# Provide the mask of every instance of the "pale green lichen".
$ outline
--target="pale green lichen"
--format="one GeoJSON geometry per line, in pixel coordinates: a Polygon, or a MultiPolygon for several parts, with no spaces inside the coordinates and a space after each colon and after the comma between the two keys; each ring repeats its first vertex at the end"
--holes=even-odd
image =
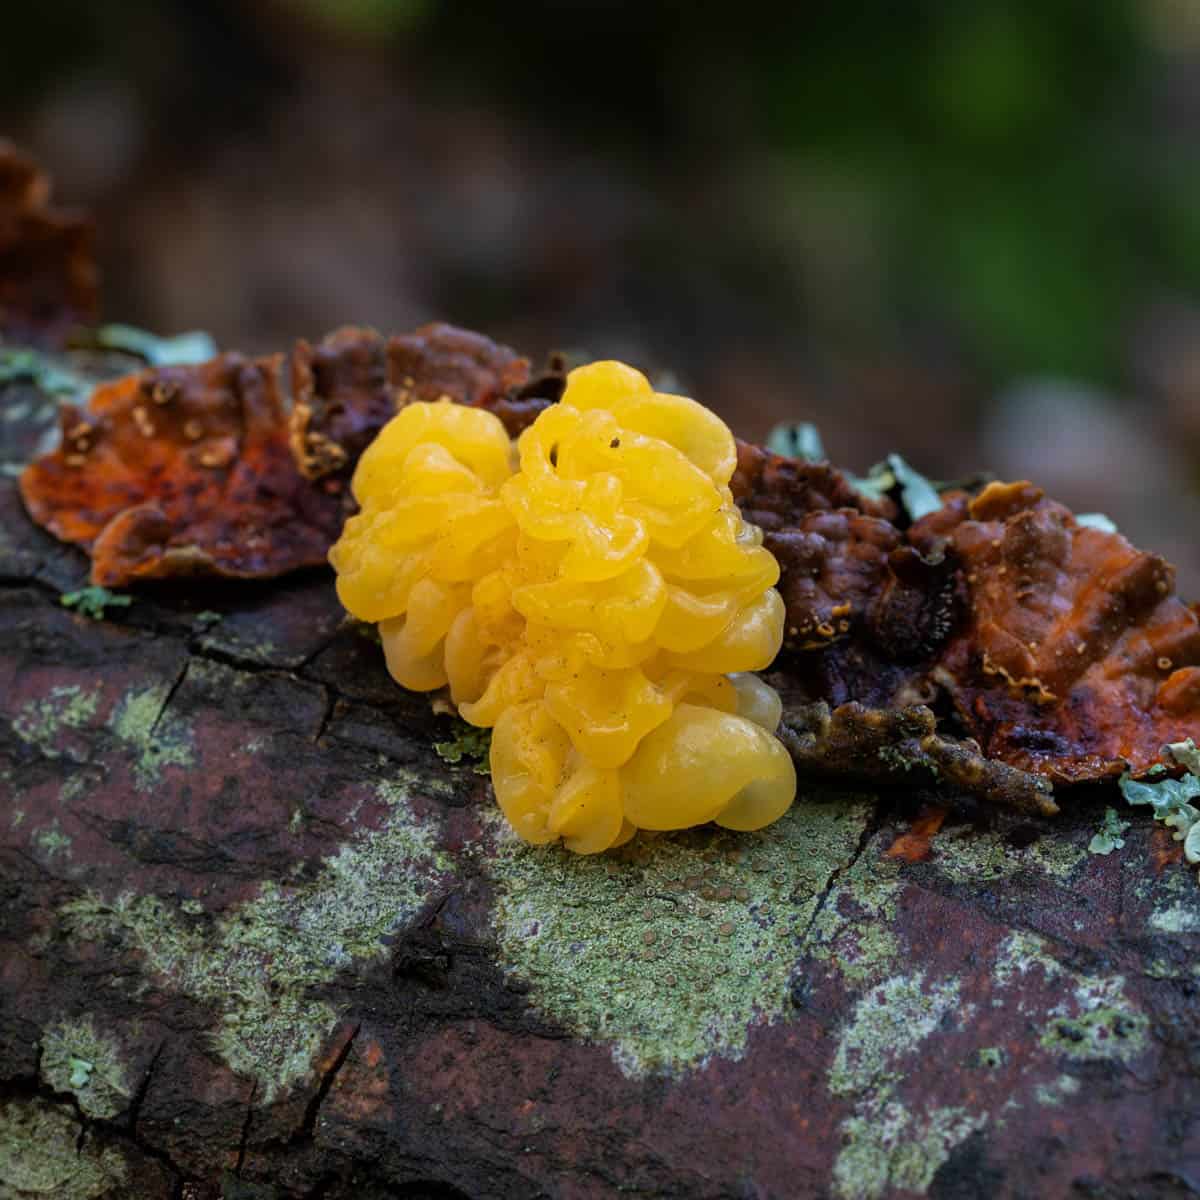
{"type": "Polygon", "coordinates": [[[1050,979],[1062,972],[1063,968],[1048,952],[1048,943],[1041,937],[1018,929],[1007,936],[997,949],[993,969],[993,979],[1000,988],[1007,988],[1021,976],[1039,968],[1050,979]]]}
{"type": "Polygon", "coordinates": [[[1191,933],[1200,932],[1200,906],[1180,902],[1168,907],[1153,910],[1148,922],[1150,928],[1167,933],[1191,933]]]}
{"type": "Polygon", "coordinates": [[[923,1113],[911,1113],[894,1096],[907,1073],[909,1060],[923,1042],[951,1020],[970,1018],[974,1008],[961,1004],[958,981],[947,979],[927,984],[922,971],[909,975],[896,975],[870,989],[858,1000],[841,1035],[827,1079],[832,1095],[854,1099],[854,1110],[841,1126],[841,1147],[833,1169],[834,1193],[843,1200],[874,1200],[892,1189],[923,1192],[955,1146],[986,1123],[987,1117],[961,1108],[934,1107],[923,1113]]]}
{"type": "Polygon", "coordinates": [[[62,832],[57,816],[46,826],[33,832],[30,839],[31,843],[41,854],[46,859],[51,859],[59,855],[69,858],[71,851],[71,838],[62,832]]]}
{"type": "Polygon", "coordinates": [[[914,521],[940,508],[939,485],[931,482],[914,469],[900,455],[892,453],[885,460],[874,465],[865,478],[850,477],[850,481],[857,490],[876,499],[899,489],[899,498],[909,517],[914,521]]]}
{"type": "Polygon", "coordinates": [[[528,984],[533,1003],[581,1037],[611,1044],[617,1064],[630,1075],[692,1068],[714,1054],[739,1057],[753,1025],[777,1019],[787,1006],[790,981],[803,937],[831,875],[851,860],[871,810],[868,802],[844,798],[830,802],[801,798],[777,824],[755,834],[735,834],[710,828],[639,838],[619,851],[585,858],[554,847],[529,847],[498,826],[498,852],[489,866],[498,888],[494,916],[501,954],[511,972],[528,984]]]}
{"type": "Polygon", "coordinates": [[[277,665],[282,653],[281,649],[272,639],[256,637],[251,634],[239,634],[236,628],[224,627],[211,633],[206,632],[199,640],[199,648],[203,651],[221,653],[236,661],[264,666],[277,665]]]}
{"type": "Polygon", "coordinates": [[[824,461],[827,457],[818,427],[810,422],[777,424],[769,433],[765,444],[767,449],[782,456],[798,458],[804,461],[824,461]]]}
{"type": "Polygon", "coordinates": [[[47,1197],[53,1200],[87,1200],[120,1187],[128,1178],[128,1166],[122,1154],[113,1147],[99,1148],[92,1139],[86,1138],[80,1143],[81,1125],[67,1108],[35,1098],[0,1104],[0,1200],[25,1200],[29,1197],[47,1197]]]}
{"type": "Polygon", "coordinates": [[[150,791],[159,783],[162,770],[170,766],[190,767],[194,759],[190,733],[185,724],[164,707],[170,692],[169,684],[159,684],[127,693],[116,707],[109,721],[109,729],[136,754],[133,770],[135,783],[139,790],[150,791]]]}
{"type": "Polygon", "coordinates": [[[122,1051],[115,1038],[97,1031],[91,1014],[78,1019],[61,1021],[46,1029],[41,1041],[42,1051],[40,1069],[42,1080],[56,1092],[74,1092],[81,1110],[88,1116],[105,1119],[113,1117],[127,1106],[132,1094],[122,1051]]]}
{"type": "Polygon", "coordinates": [[[309,989],[332,980],[339,970],[385,953],[384,936],[407,923],[429,897],[434,876],[449,865],[433,847],[431,833],[412,816],[405,781],[380,785],[378,795],[390,811],[383,828],[358,834],[325,863],[313,881],[295,886],[264,883],[258,896],[217,919],[198,916],[159,897],[122,895],[109,902],[93,893],[64,907],[61,914],[70,933],[87,939],[116,938],[143,954],[147,969],[189,997],[213,1006],[219,1016],[213,1042],[222,1059],[235,1071],[255,1080],[264,1103],[309,1074],[313,1060],[339,1015],[327,1002],[312,998],[309,989]]]}
{"type": "MultiPolygon", "coordinates": [[[[1049,952],[1049,943],[1036,935],[1015,931],[999,946],[993,976],[998,988],[1008,988],[1035,972],[1047,980],[1054,980],[1059,1001],[1040,1014],[1039,1045],[1056,1055],[1079,1060],[1133,1060],[1146,1048],[1149,1020],[1126,995],[1124,976],[1088,976],[1062,966],[1049,952]]],[[[1022,997],[1017,1003],[1017,1012],[1033,1015],[1032,1002],[1022,997]]]]}
{"type": "Polygon", "coordinates": [[[968,1015],[972,1008],[959,1005],[959,982],[950,978],[927,986],[922,971],[909,975],[894,976],[871,989],[860,998],[839,1040],[829,1075],[829,1090],[836,1095],[850,1096],[881,1092],[903,1078],[902,1060],[920,1045],[951,1014],[968,1015]]]}
{"type": "Polygon", "coordinates": [[[1056,1107],[1062,1104],[1064,1100],[1078,1093],[1081,1085],[1075,1077],[1068,1075],[1060,1075],[1050,1083],[1036,1085],[1034,1092],[1035,1098],[1039,1104],[1043,1106],[1056,1107]]]}
{"type": "Polygon", "coordinates": [[[1145,1049],[1150,1020],[1125,997],[1123,977],[1092,979],[1078,977],[1071,991],[1049,1011],[1049,1025],[1042,1031],[1040,1042],[1046,1048],[1060,1055],[1079,1060],[1133,1060],[1145,1049]]]}
{"type": "Polygon", "coordinates": [[[842,1124],[843,1146],[835,1162],[832,1175],[834,1194],[842,1200],[874,1200],[893,1190],[924,1193],[953,1148],[986,1123],[986,1119],[955,1107],[935,1108],[921,1117],[915,1117],[899,1104],[889,1103],[867,1116],[854,1116],[842,1124]]]}
{"type": "Polygon", "coordinates": [[[451,765],[458,765],[465,758],[476,774],[489,775],[490,769],[488,764],[491,742],[491,730],[472,727],[462,720],[457,720],[452,738],[434,743],[433,748],[442,760],[451,765]]]}
{"type": "Polygon", "coordinates": [[[43,755],[53,758],[61,757],[62,750],[58,743],[63,730],[83,728],[92,720],[98,706],[100,693],[99,685],[86,691],[77,684],[53,687],[44,698],[27,702],[12,721],[13,732],[28,744],[36,746],[43,755]]]}
{"type": "MultiPolygon", "coordinates": [[[[841,1141],[833,1172],[833,1191],[842,1200],[875,1200],[896,1191],[923,1193],[956,1145],[987,1124],[1003,1124],[1005,1110],[1018,1104],[1014,1096],[994,1111],[978,1100],[965,1107],[942,1107],[934,1095],[906,1096],[903,1089],[925,1040],[971,1033],[976,1007],[962,1004],[957,978],[927,979],[923,973],[895,973],[901,956],[885,952],[841,973],[852,984],[890,965],[892,971],[859,996],[840,1035],[827,1080],[831,1096],[852,1103],[840,1129],[841,1141]]],[[[1127,995],[1123,976],[1089,976],[1065,967],[1054,958],[1049,941],[1035,934],[1015,930],[998,946],[993,971],[994,1005],[1012,1008],[1026,1020],[1034,1053],[1019,1071],[1050,1080],[1030,1087],[1038,1105],[1063,1104],[1080,1086],[1068,1073],[1070,1061],[1132,1061],[1146,1049],[1150,1022],[1127,995]]],[[[873,859],[868,849],[830,892],[829,901],[813,926],[815,944],[834,966],[843,948],[855,948],[855,920],[895,923],[895,868],[885,859],[873,859]],[[849,889],[840,903],[834,903],[843,884],[849,889]]],[[[1074,846],[1060,857],[1048,849],[1041,864],[985,836],[984,848],[951,850],[951,871],[962,870],[974,859],[1000,875],[1051,865],[1064,878],[1087,853],[1074,846]]],[[[975,1044],[963,1061],[987,1070],[1012,1069],[1005,1047],[975,1044]]]]}
{"type": "Polygon", "coordinates": [[[122,608],[130,606],[133,602],[133,597],[127,594],[115,593],[101,586],[89,585],[89,586],[60,595],[60,604],[65,607],[74,608],[92,620],[101,621],[106,615],[106,609],[115,607],[122,608]]]}
{"type": "MultiPolygon", "coordinates": [[[[0,346],[0,384],[27,380],[45,395],[78,398],[86,394],[88,385],[82,378],[48,356],[30,348],[0,346]]],[[[30,416],[32,406],[23,405],[25,412],[18,418],[6,412],[5,420],[24,420],[30,416]]]]}
{"type": "Polygon", "coordinates": [[[217,345],[206,331],[195,330],[167,337],[159,336],[136,327],[123,324],[111,323],[97,328],[94,334],[96,344],[104,348],[138,356],[153,366],[185,365],[205,362],[217,355],[217,345]]]}
{"type": "Polygon", "coordinates": [[[1190,864],[1200,863],[1200,810],[1190,802],[1200,796],[1200,751],[1190,739],[1170,744],[1163,749],[1187,771],[1180,779],[1168,778],[1150,782],[1134,780],[1128,772],[1122,776],[1118,785],[1129,804],[1150,806],[1153,817],[1172,829],[1174,839],[1183,842],[1184,856],[1190,864]]]}
{"type": "Polygon", "coordinates": [[[1107,807],[1100,828],[1087,845],[1090,853],[1102,855],[1107,855],[1124,846],[1125,842],[1123,835],[1130,827],[1130,822],[1120,819],[1115,809],[1107,807]]]}
{"type": "Polygon", "coordinates": [[[840,873],[826,901],[813,923],[804,948],[809,954],[835,968],[849,984],[860,985],[875,982],[893,973],[903,949],[899,938],[894,931],[897,897],[903,889],[898,862],[881,856],[870,847],[848,869],[840,873]]]}
{"type": "Polygon", "coordinates": [[[1088,857],[1086,848],[1061,837],[1043,837],[1025,847],[1009,844],[1002,831],[981,831],[965,827],[958,831],[946,830],[935,840],[933,862],[940,873],[956,882],[971,884],[1008,878],[1022,872],[1045,874],[1056,880],[1065,881],[1088,857]]]}
{"type": "Polygon", "coordinates": [[[989,1069],[996,1069],[1004,1065],[1007,1061],[1007,1054],[1002,1047],[991,1046],[980,1048],[977,1053],[976,1060],[979,1066],[989,1069]]]}

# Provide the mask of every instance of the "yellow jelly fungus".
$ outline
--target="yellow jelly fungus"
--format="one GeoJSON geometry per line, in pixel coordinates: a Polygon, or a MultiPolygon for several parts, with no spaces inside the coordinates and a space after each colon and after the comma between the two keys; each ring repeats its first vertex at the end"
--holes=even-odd
{"type": "Polygon", "coordinates": [[[518,834],[533,844],[560,840],[577,853],[597,853],[628,840],[638,828],[670,831],[711,821],[739,831],[760,828],[780,817],[794,799],[795,775],[790,757],[774,735],[782,712],[777,694],[751,672],[768,667],[781,645],[785,609],[775,589],[780,570],[756,528],[743,522],[728,487],[737,460],[734,439],[720,418],[690,399],[655,392],[643,375],[617,362],[600,362],[571,372],[562,401],[544,411],[513,445],[494,414],[447,402],[409,404],[385,427],[360,460],[352,485],[359,509],[330,553],[342,602],[357,618],[378,623],[389,672],[406,688],[429,691],[446,685],[464,720],[493,730],[490,771],[499,806],[518,834]]]}

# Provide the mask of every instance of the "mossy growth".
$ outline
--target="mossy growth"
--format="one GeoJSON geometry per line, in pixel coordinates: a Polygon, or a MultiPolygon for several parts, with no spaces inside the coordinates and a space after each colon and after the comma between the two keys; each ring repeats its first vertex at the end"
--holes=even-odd
{"type": "Polygon", "coordinates": [[[494,914],[501,955],[511,972],[526,982],[537,1007],[581,1037],[611,1043],[617,1064],[629,1075],[690,1069],[714,1054],[739,1057],[754,1023],[775,1020],[784,1012],[801,942],[831,876],[851,860],[872,808],[862,797],[800,799],[777,824],[754,834],[736,834],[710,827],[657,836],[642,834],[627,846],[600,856],[581,857],[555,847],[528,847],[497,824],[498,852],[490,866],[498,891],[494,914]]]}
{"type": "Polygon", "coordinates": [[[88,1200],[106,1193],[118,1195],[128,1176],[128,1166],[120,1152],[112,1147],[100,1147],[90,1138],[82,1136],[82,1126],[69,1109],[37,1098],[0,1103],[0,1200],[14,1200],[35,1196],[52,1197],[56,1200],[88,1200]]]}
{"type": "Polygon", "coordinates": [[[46,1029],[41,1042],[42,1051],[40,1069],[42,1080],[56,1092],[74,1093],[82,1112],[88,1116],[105,1119],[112,1118],[126,1108],[133,1094],[121,1050],[115,1039],[97,1031],[92,1016],[86,1015],[76,1020],[63,1020],[46,1029]]]}
{"type": "Polygon", "coordinates": [[[109,901],[93,893],[64,907],[61,914],[69,935],[91,940],[110,939],[143,956],[147,970],[191,998],[212,1006],[217,1015],[212,1040],[219,1055],[233,1070],[258,1082],[258,1096],[266,1103],[310,1072],[312,1062],[340,1014],[310,992],[356,962],[373,960],[386,951],[382,938],[408,922],[432,894],[434,876],[450,867],[443,855],[434,849],[431,832],[414,819],[407,799],[412,777],[379,785],[378,796],[388,805],[389,815],[382,829],[361,832],[324,863],[314,880],[294,886],[264,883],[258,896],[215,919],[187,902],[179,905],[159,897],[123,895],[109,901]]]}

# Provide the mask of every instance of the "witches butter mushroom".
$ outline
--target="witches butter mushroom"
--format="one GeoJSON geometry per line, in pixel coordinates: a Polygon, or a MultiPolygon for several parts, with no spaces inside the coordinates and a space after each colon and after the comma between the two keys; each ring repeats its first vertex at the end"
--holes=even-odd
{"type": "Polygon", "coordinates": [[[734,829],[757,829],[783,815],[796,792],[793,762],[774,734],[781,710],[770,688],[741,674],[768,667],[783,641],[783,602],[774,587],[780,571],[756,527],[742,520],[728,486],[738,458],[733,437],[718,417],[690,399],[654,392],[644,376],[618,363],[597,363],[570,373],[562,400],[539,416],[513,446],[499,418],[484,410],[443,403],[413,402],[388,424],[362,457],[352,485],[360,510],[330,553],[343,603],[358,618],[378,622],[389,671],[406,688],[429,691],[447,684],[464,720],[492,728],[491,767],[498,803],[517,832],[530,843],[558,840],[582,854],[601,851],[631,838],[636,828],[677,829],[713,820],[734,829]]]}

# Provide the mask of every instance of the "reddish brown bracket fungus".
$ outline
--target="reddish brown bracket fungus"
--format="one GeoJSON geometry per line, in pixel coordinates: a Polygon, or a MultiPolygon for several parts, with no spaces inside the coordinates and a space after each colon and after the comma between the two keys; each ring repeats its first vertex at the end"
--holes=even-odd
{"type": "Polygon", "coordinates": [[[353,463],[397,409],[397,398],[389,374],[386,340],[374,329],[343,327],[314,346],[302,339],[296,343],[290,361],[293,406],[289,419],[290,444],[299,469],[310,481],[341,472],[353,463]]]}
{"type": "Polygon", "coordinates": [[[794,527],[799,519],[812,512],[836,509],[848,509],[894,521],[898,512],[896,504],[888,497],[876,498],[856,489],[845,474],[827,462],[816,462],[787,457],[739,440],[737,469],[729,485],[746,518],[767,532],[794,527]]]}
{"type": "Polygon", "coordinates": [[[230,352],[198,366],[154,368],[99,387],[84,410],[66,405],[62,411],[62,445],[26,468],[19,482],[24,501],[33,518],[61,538],[91,551],[93,583],[114,587],[140,579],[190,574],[265,577],[324,562],[328,547],[341,530],[341,498],[309,483],[297,469],[289,448],[287,426],[278,386],[280,355],[255,361],[230,352]]]}
{"type": "Polygon", "coordinates": [[[94,253],[94,228],[89,218],[50,206],[50,181],[34,161],[0,138],[0,331],[27,339],[54,341],[75,324],[94,323],[98,308],[98,276],[94,253]]]}
{"type": "Polygon", "coordinates": [[[1079,524],[1065,507],[1044,497],[1041,490],[1025,483],[991,484],[973,500],[959,494],[909,531],[913,541],[928,548],[941,542],[960,564],[967,595],[964,620],[946,647],[932,675],[952,695],[962,724],[979,740],[987,756],[1065,783],[1116,775],[1128,768],[1138,775],[1160,762],[1163,744],[1200,735],[1200,624],[1194,611],[1174,596],[1174,569],[1159,556],[1138,551],[1120,534],[1079,524]]]}
{"type": "Polygon", "coordinates": [[[313,346],[301,339],[290,357],[293,408],[289,422],[293,452],[302,472],[311,480],[333,475],[348,477],[360,455],[386,422],[411,400],[432,402],[445,397],[459,403],[489,408],[503,421],[511,437],[515,436],[561,393],[566,374],[554,368],[531,382],[528,360],[481,335],[444,323],[433,323],[408,334],[385,338],[373,329],[345,327],[313,346]]]}

